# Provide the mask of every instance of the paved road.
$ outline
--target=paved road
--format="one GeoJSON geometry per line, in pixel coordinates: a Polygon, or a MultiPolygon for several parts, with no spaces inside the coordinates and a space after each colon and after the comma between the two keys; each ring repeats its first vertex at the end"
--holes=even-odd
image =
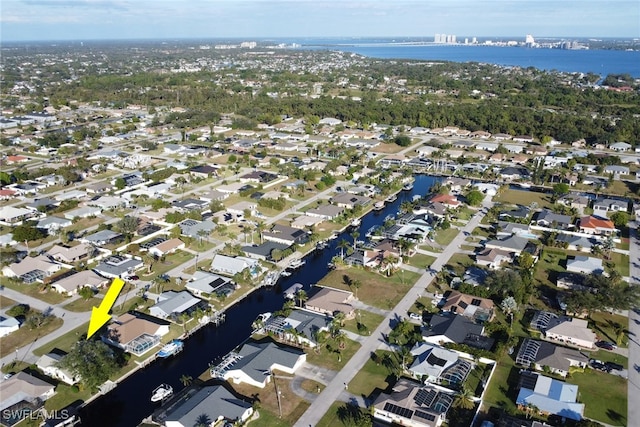
{"type": "MultiPolygon", "coordinates": [[[[384,338],[391,331],[392,327],[400,318],[404,317],[419,295],[424,293],[426,288],[434,277],[434,271],[439,271],[455,253],[459,252],[459,246],[463,244],[467,236],[461,231],[456,237],[444,250],[433,263],[431,270],[425,271],[421,277],[396,306],[385,318],[375,331],[363,341],[361,347],[347,363],[337,376],[331,380],[317,398],[295,424],[294,427],[302,427],[315,426],[329,409],[332,403],[343,399],[343,394],[345,387],[362,368],[371,355],[381,344],[385,342],[384,338]]],[[[478,226],[484,215],[481,213],[474,215],[462,231],[470,232],[478,226]]],[[[488,198],[484,203],[485,207],[491,206],[491,202],[488,198]]]]}
{"type": "MultiPolygon", "coordinates": [[[[629,311],[629,324],[628,371],[628,409],[627,420],[630,425],[640,420],[640,310],[637,309],[629,311]]],[[[634,221],[629,223],[630,229],[630,271],[631,283],[640,287],[640,237],[638,233],[638,222],[634,221]]]]}

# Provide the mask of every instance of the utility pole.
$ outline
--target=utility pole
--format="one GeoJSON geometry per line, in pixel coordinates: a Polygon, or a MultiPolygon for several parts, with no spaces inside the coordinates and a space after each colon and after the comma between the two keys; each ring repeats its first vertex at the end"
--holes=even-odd
{"type": "Polygon", "coordinates": [[[276,392],[278,406],[279,414],[279,418],[282,418],[281,402],[280,397],[280,392],[278,388],[276,380],[276,376],[274,372],[272,371],[271,370],[271,375],[273,379],[274,385],[276,392]]]}

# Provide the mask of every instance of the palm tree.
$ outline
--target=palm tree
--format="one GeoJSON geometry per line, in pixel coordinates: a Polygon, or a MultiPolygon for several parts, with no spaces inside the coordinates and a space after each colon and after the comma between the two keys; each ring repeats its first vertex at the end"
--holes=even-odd
{"type": "Polygon", "coordinates": [[[212,423],[211,418],[205,412],[197,417],[193,426],[194,427],[209,427],[212,423]]]}
{"type": "Polygon", "coordinates": [[[354,289],[355,292],[354,292],[356,300],[358,299],[358,297],[357,293],[362,284],[360,280],[356,279],[352,280],[351,280],[349,284],[350,288],[354,289]]]}
{"type": "Polygon", "coordinates": [[[258,221],[260,222],[257,222],[255,228],[258,233],[259,233],[260,238],[260,242],[262,245],[263,241],[263,233],[266,228],[266,224],[262,221],[258,221]]]}
{"type": "Polygon", "coordinates": [[[193,379],[191,376],[184,374],[180,377],[180,381],[184,387],[185,387],[191,384],[193,380],[193,379]]]}
{"type": "Polygon", "coordinates": [[[475,404],[473,400],[473,394],[467,387],[463,387],[457,394],[452,405],[456,408],[465,409],[469,410],[474,408],[475,404]]]}
{"type": "Polygon", "coordinates": [[[300,289],[296,292],[296,296],[300,305],[300,308],[302,308],[304,301],[305,303],[307,299],[308,301],[308,296],[305,290],[304,289],[300,289]]]}
{"type": "Polygon", "coordinates": [[[359,238],[360,234],[359,230],[356,229],[351,232],[350,235],[353,239],[353,250],[355,253],[357,246],[357,239],[359,238]]]}
{"type": "Polygon", "coordinates": [[[337,246],[341,251],[341,257],[344,262],[344,250],[349,247],[349,243],[344,239],[342,239],[338,242],[337,246]]]}

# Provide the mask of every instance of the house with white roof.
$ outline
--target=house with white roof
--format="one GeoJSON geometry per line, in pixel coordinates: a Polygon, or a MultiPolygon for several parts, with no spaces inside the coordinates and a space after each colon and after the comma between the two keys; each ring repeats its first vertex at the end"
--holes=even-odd
{"type": "MultiPolygon", "coordinates": [[[[26,372],[22,371],[8,379],[0,382],[0,395],[3,399],[0,403],[0,412],[4,413],[5,410],[16,409],[22,408],[28,404],[35,405],[35,409],[41,407],[44,401],[54,395],[56,386],[31,375],[26,372]]],[[[30,411],[19,411],[21,417],[29,416],[30,411]]]]}
{"type": "Polygon", "coordinates": [[[567,271],[574,273],[591,274],[604,274],[604,268],[602,259],[588,256],[577,255],[572,257],[568,257],[567,262],[567,271]]]}
{"type": "Polygon", "coordinates": [[[548,320],[548,325],[544,331],[544,335],[547,339],[586,348],[594,348],[596,339],[596,335],[592,330],[588,328],[588,321],[584,319],[580,319],[563,316],[561,317],[553,317],[548,320]]]}
{"type": "Polygon", "coordinates": [[[246,257],[236,256],[238,257],[233,257],[221,254],[215,254],[211,264],[211,270],[215,272],[232,276],[241,272],[246,269],[249,269],[253,274],[257,274],[259,264],[258,260],[246,257]]]}
{"type": "Polygon", "coordinates": [[[20,326],[20,322],[14,317],[4,316],[0,315],[0,338],[10,334],[11,333],[18,330],[20,326]]]}
{"type": "Polygon", "coordinates": [[[188,291],[182,291],[178,292],[174,291],[166,291],[159,295],[157,303],[149,309],[150,314],[156,317],[163,319],[179,317],[180,315],[185,314],[189,315],[199,307],[204,309],[207,304],[199,298],[195,297],[188,291]]]}
{"type": "Polygon", "coordinates": [[[91,258],[95,251],[94,247],[86,243],[81,243],[75,246],[69,247],[58,245],[54,245],[47,253],[47,255],[58,261],[65,263],[74,263],[86,259],[91,258]]]}
{"type": "Polygon", "coordinates": [[[28,256],[19,262],[11,264],[2,268],[2,274],[6,277],[11,277],[18,278],[26,283],[32,283],[52,275],[63,268],[63,267],[70,268],[70,266],[53,261],[45,255],[39,255],[35,257],[28,256]]]}
{"type": "Polygon", "coordinates": [[[64,354],[54,353],[53,352],[41,356],[36,363],[36,367],[42,371],[46,375],[54,379],[59,380],[69,385],[77,384],[81,379],[79,375],[73,375],[69,370],[58,366],[59,363],[64,356],[64,354]]]}
{"type": "Polygon", "coordinates": [[[2,206],[0,209],[0,224],[11,225],[19,225],[23,220],[28,219],[36,215],[34,211],[24,208],[18,208],[11,206],[2,206]]]}
{"type": "Polygon", "coordinates": [[[408,369],[414,378],[419,379],[423,382],[437,383],[441,383],[445,381],[450,384],[462,384],[473,367],[471,362],[460,358],[458,352],[444,348],[432,343],[422,342],[417,342],[411,350],[411,355],[415,356],[412,364],[408,369]]]}
{"type": "Polygon", "coordinates": [[[97,274],[91,270],[84,270],[63,278],[50,284],[51,288],[56,291],[70,296],[76,294],[78,290],[84,287],[89,287],[92,289],[96,290],[108,284],[109,280],[97,274]]]}

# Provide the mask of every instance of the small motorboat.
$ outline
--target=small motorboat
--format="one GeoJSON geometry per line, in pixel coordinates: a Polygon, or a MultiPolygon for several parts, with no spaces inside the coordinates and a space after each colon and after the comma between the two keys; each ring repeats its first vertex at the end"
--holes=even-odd
{"type": "Polygon", "coordinates": [[[173,389],[170,385],[164,384],[162,384],[156,388],[153,392],[151,398],[151,402],[156,402],[161,401],[173,395],[173,389]]]}

